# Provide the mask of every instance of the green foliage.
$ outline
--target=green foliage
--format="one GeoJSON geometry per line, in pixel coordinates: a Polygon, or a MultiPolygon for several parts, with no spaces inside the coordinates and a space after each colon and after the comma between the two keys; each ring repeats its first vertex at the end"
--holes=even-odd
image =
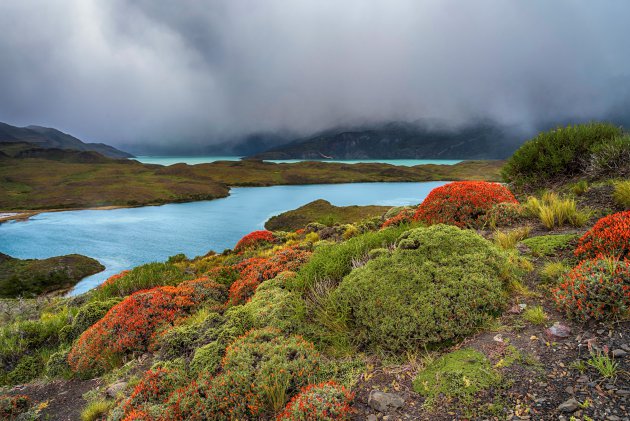
{"type": "Polygon", "coordinates": [[[31,297],[50,292],[70,289],[80,280],[85,277],[102,271],[105,267],[96,260],[82,255],[75,254],[44,259],[16,259],[0,253],[0,298],[25,297],[31,297]]]}
{"type": "Polygon", "coordinates": [[[186,255],[182,253],[181,253],[171,256],[167,259],[167,263],[171,264],[180,263],[186,261],[187,259],[186,255]]]}
{"type": "Polygon", "coordinates": [[[539,218],[545,227],[550,230],[556,227],[561,227],[566,224],[569,224],[576,227],[580,227],[587,223],[592,215],[591,211],[587,209],[578,209],[575,200],[571,198],[560,198],[556,193],[548,191],[544,193],[541,200],[534,197],[529,197],[525,205],[526,212],[531,216],[539,218]]]}
{"type": "Polygon", "coordinates": [[[71,347],[64,347],[59,350],[51,355],[46,363],[45,368],[45,373],[48,378],[68,378],[72,377],[73,373],[68,364],[68,355],[71,347]]]}
{"type": "Polygon", "coordinates": [[[570,126],[541,133],[525,143],[515,152],[502,169],[502,175],[506,181],[522,185],[525,184],[544,183],[554,179],[571,177],[580,173],[583,169],[583,158],[589,155],[590,151],[594,146],[608,142],[622,134],[621,129],[611,124],[605,123],[590,123],[570,126]]]}
{"type": "Polygon", "coordinates": [[[561,234],[559,235],[546,235],[533,237],[522,240],[522,243],[526,245],[531,251],[534,256],[551,256],[563,250],[570,248],[572,241],[576,239],[579,235],[575,234],[561,234]]]}
{"type": "Polygon", "coordinates": [[[586,173],[592,178],[615,177],[626,177],[630,176],[630,136],[627,135],[610,140],[604,143],[597,144],[592,147],[590,157],[586,169],[586,173]]]}
{"type": "Polygon", "coordinates": [[[196,349],[190,365],[191,371],[198,373],[204,371],[211,373],[216,372],[220,365],[225,348],[223,344],[215,341],[202,346],[196,349]]]}
{"type": "Polygon", "coordinates": [[[397,249],[390,255],[371,260],[364,266],[352,271],[330,295],[330,305],[347,328],[347,339],[359,347],[383,351],[400,352],[444,343],[469,334],[479,327],[492,315],[497,314],[505,303],[505,284],[510,272],[507,255],[486,240],[471,231],[443,225],[436,225],[429,228],[413,229],[400,236],[397,249]]]}
{"type": "Polygon", "coordinates": [[[87,406],[82,410],[81,415],[81,421],[96,421],[104,419],[112,408],[113,406],[113,402],[102,399],[93,401],[89,402],[87,406]]]}
{"type": "Polygon", "coordinates": [[[106,313],[115,305],[122,300],[119,298],[114,298],[101,301],[90,301],[80,307],[77,313],[74,317],[71,325],[63,328],[63,338],[64,342],[71,342],[78,337],[91,326],[105,316],[106,313]]]}
{"type": "Polygon", "coordinates": [[[155,262],[138,266],[111,282],[106,282],[96,289],[92,296],[94,300],[104,300],[114,297],[124,297],[140,290],[149,289],[157,286],[176,285],[185,280],[191,279],[191,276],[184,273],[183,270],[172,264],[155,262]]]}
{"type": "Polygon", "coordinates": [[[572,185],[571,185],[570,189],[572,193],[578,196],[582,195],[587,192],[589,188],[588,181],[586,180],[581,180],[576,183],[572,185]]]}
{"type": "Polygon", "coordinates": [[[44,369],[44,363],[39,355],[27,355],[20,359],[16,366],[6,375],[6,384],[20,384],[28,382],[31,380],[36,378],[41,375],[44,369]]]}
{"type": "Polygon", "coordinates": [[[322,280],[332,280],[339,281],[352,270],[353,260],[364,258],[371,249],[387,247],[393,243],[407,227],[393,227],[375,232],[369,232],[350,239],[342,243],[321,246],[315,250],[309,261],[301,267],[296,278],[288,283],[292,287],[305,290],[322,280]]]}
{"type": "Polygon", "coordinates": [[[543,267],[540,272],[541,280],[546,283],[554,284],[564,275],[568,272],[571,268],[562,262],[547,262],[543,267]]]}
{"type": "Polygon", "coordinates": [[[532,229],[528,226],[518,228],[506,231],[495,231],[494,236],[494,242],[500,247],[505,250],[514,249],[519,241],[521,241],[526,238],[529,234],[532,229]]]}
{"type": "Polygon", "coordinates": [[[470,348],[465,348],[443,355],[418,373],[413,383],[414,389],[417,393],[427,397],[429,402],[432,402],[441,395],[451,398],[456,397],[469,402],[474,396],[478,392],[498,384],[501,380],[501,376],[494,371],[489,361],[482,353],[470,348]]]}
{"type": "Polygon", "coordinates": [[[591,355],[589,359],[586,363],[590,366],[594,368],[605,378],[615,378],[621,368],[618,362],[614,361],[614,359],[603,353],[599,352],[591,355]]]}
{"type": "Polygon", "coordinates": [[[614,183],[614,191],[613,196],[616,203],[626,209],[630,209],[630,181],[619,181],[614,183]]]}
{"type": "Polygon", "coordinates": [[[534,306],[532,307],[528,307],[523,313],[522,317],[527,321],[535,325],[544,325],[547,321],[548,318],[542,306],[534,306]]]}

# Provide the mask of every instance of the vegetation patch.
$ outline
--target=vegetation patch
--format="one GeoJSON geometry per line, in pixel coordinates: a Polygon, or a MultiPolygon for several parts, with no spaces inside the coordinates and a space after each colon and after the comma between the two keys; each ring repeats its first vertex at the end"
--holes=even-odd
{"type": "Polygon", "coordinates": [[[374,217],[380,217],[391,208],[384,206],[352,206],[338,207],[325,200],[316,200],[294,210],[288,211],[272,217],[265,224],[265,228],[269,230],[280,231],[294,231],[301,228],[312,222],[331,222],[339,224],[348,224],[374,217]]]}
{"type": "Polygon", "coordinates": [[[359,347],[380,351],[402,352],[427,346],[436,345],[462,337],[472,332],[487,320],[490,316],[498,313],[505,303],[505,282],[508,271],[508,256],[474,232],[444,225],[438,225],[428,228],[418,228],[407,232],[399,239],[397,249],[390,254],[378,257],[351,272],[330,295],[331,304],[347,327],[349,340],[359,347]]]}
{"type": "Polygon", "coordinates": [[[534,256],[550,256],[558,253],[571,247],[571,243],[579,236],[576,234],[557,234],[555,235],[546,235],[533,237],[522,240],[521,242],[529,248],[534,256]]]}
{"type": "Polygon", "coordinates": [[[234,249],[236,251],[242,251],[248,249],[252,249],[266,245],[270,245],[278,241],[273,232],[265,230],[260,230],[258,231],[254,231],[246,235],[238,241],[234,249]]]}
{"type": "Polygon", "coordinates": [[[600,254],[623,258],[630,255],[630,211],[624,211],[607,216],[598,220],[596,224],[579,239],[578,246],[575,251],[576,256],[583,258],[594,257],[600,254]]]}
{"type": "Polygon", "coordinates": [[[68,290],[85,277],[102,271],[106,268],[96,260],[85,256],[74,254],[44,259],[19,259],[0,253],[0,298],[31,297],[46,293],[64,291],[68,290]]]}
{"type": "Polygon", "coordinates": [[[528,215],[539,219],[547,229],[551,230],[557,227],[561,227],[567,224],[576,227],[580,227],[586,224],[592,215],[592,212],[588,209],[578,209],[577,205],[574,199],[570,198],[562,198],[554,192],[547,191],[543,194],[541,199],[534,197],[529,197],[524,207],[528,215]]]}
{"type": "Polygon", "coordinates": [[[293,397],[282,412],[277,418],[278,421],[292,421],[315,420],[325,421],[342,420],[346,420],[350,418],[351,410],[350,406],[353,396],[346,388],[334,382],[330,381],[325,383],[315,384],[310,385],[302,389],[299,394],[293,397]]]}
{"type": "Polygon", "coordinates": [[[619,181],[614,183],[614,191],[613,195],[616,203],[626,209],[630,209],[630,181],[619,181]]]}
{"type": "Polygon", "coordinates": [[[434,402],[438,397],[443,396],[450,398],[456,397],[466,401],[471,401],[476,393],[498,384],[501,380],[501,376],[494,371],[489,360],[482,353],[470,348],[465,348],[441,356],[427,367],[418,373],[413,383],[414,389],[417,393],[427,397],[429,403],[434,402]]]}

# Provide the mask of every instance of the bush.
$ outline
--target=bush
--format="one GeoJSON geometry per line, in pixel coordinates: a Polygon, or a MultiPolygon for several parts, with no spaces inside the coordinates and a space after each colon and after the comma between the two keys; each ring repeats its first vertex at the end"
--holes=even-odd
{"type": "Polygon", "coordinates": [[[46,363],[45,369],[45,373],[47,377],[52,378],[69,378],[72,376],[72,372],[68,364],[68,360],[67,359],[70,349],[69,347],[65,347],[52,354],[46,363]]]}
{"type": "Polygon", "coordinates": [[[392,226],[398,226],[404,224],[410,224],[413,222],[415,211],[413,208],[404,208],[396,214],[386,219],[381,228],[386,228],[392,226]]]}
{"type": "Polygon", "coordinates": [[[324,245],[317,248],[313,253],[308,262],[301,267],[296,278],[288,283],[289,287],[304,290],[311,287],[321,280],[332,280],[339,281],[352,270],[352,260],[363,259],[371,249],[387,247],[394,243],[399,236],[408,228],[404,227],[393,227],[376,232],[369,232],[350,239],[342,243],[324,245]]]}
{"type": "Polygon", "coordinates": [[[520,204],[507,202],[508,203],[500,203],[493,206],[486,213],[483,219],[483,223],[493,229],[500,227],[512,226],[520,222],[524,216],[524,209],[520,204]]]}
{"type": "Polygon", "coordinates": [[[569,317],[584,321],[591,319],[601,320],[624,316],[630,307],[630,261],[607,257],[600,257],[583,261],[566,275],[564,275],[559,287],[553,290],[554,299],[559,308],[565,312],[569,317]]]}
{"type": "Polygon", "coordinates": [[[226,346],[219,342],[215,341],[202,346],[196,349],[192,360],[190,364],[190,367],[193,372],[200,372],[204,371],[210,373],[216,372],[220,365],[223,355],[226,346]]]}
{"type": "Polygon", "coordinates": [[[505,302],[504,282],[508,269],[508,257],[491,243],[473,232],[443,225],[429,227],[411,230],[401,236],[397,249],[391,255],[379,257],[352,271],[330,295],[331,304],[348,327],[348,338],[358,346],[383,351],[402,352],[431,345],[436,345],[470,334],[491,316],[499,312],[505,302]]]}
{"type": "Polygon", "coordinates": [[[168,417],[182,419],[269,419],[270,415],[284,407],[287,399],[309,383],[318,377],[320,360],[312,344],[297,336],[286,337],[274,329],[252,330],[237,340],[227,348],[222,364],[222,373],[214,377],[202,373],[198,380],[185,389],[172,395],[168,417]]]}
{"type": "Polygon", "coordinates": [[[522,243],[528,247],[534,256],[548,256],[556,254],[561,251],[571,247],[571,243],[577,238],[577,234],[560,234],[556,235],[546,235],[529,238],[522,240],[522,243]]]}
{"type": "Polygon", "coordinates": [[[630,254],[630,211],[624,211],[607,216],[598,220],[596,224],[579,239],[577,247],[575,251],[575,255],[582,258],[594,257],[600,254],[615,256],[621,259],[630,254]]]}
{"type": "Polygon", "coordinates": [[[586,168],[586,172],[591,178],[614,177],[626,177],[630,176],[630,136],[626,136],[618,137],[604,143],[597,144],[592,147],[589,161],[586,168]]]}
{"type": "Polygon", "coordinates": [[[156,333],[165,326],[187,315],[202,302],[211,301],[218,304],[225,299],[225,286],[202,278],[197,280],[184,282],[177,287],[167,286],[136,292],[109,310],[106,316],[83,333],[73,347],[68,357],[69,364],[73,371],[90,374],[111,368],[117,365],[125,354],[136,351],[145,352],[154,341],[156,333]]]}
{"type": "Polygon", "coordinates": [[[433,189],[418,208],[414,216],[416,220],[430,224],[436,224],[443,223],[463,227],[480,228],[486,224],[486,214],[496,205],[500,203],[507,203],[518,204],[511,192],[505,187],[497,183],[466,181],[452,183],[433,189]]]}
{"type": "Polygon", "coordinates": [[[71,342],[78,338],[82,333],[101,319],[114,305],[118,304],[121,300],[120,298],[115,298],[102,301],[91,301],[80,307],[72,322],[72,323],[64,333],[64,342],[71,342]]]}
{"type": "Polygon", "coordinates": [[[494,371],[489,361],[482,353],[470,348],[464,348],[444,355],[419,372],[413,383],[414,390],[418,393],[427,397],[430,402],[442,395],[450,398],[455,397],[466,400],[470,400],[478,392],[500,383],[500,375],[494,371]]]}
{"type": "Polygon", "coordinates": [[[242,238],[238,242],[234,248],[235,251],[242,251],[246,249],[253,249],[258,247],[275,243],[277,240],[273,232],[265,230],[260,230],[249,233],[242,238]]]}
{"type": "Polygon", "coordinates": [[[13,420],[17,419],[19,415],[23,414],[28,411],[31,405],[30,397],[23,395],[2,395],[0,398],[0,418],[7,420],[13,420]]]}
{"type": "Polygon", "coordinates": [[[277,418],[278,421],[321,421],[344,420],[349,419],[351,410],[350,403],[354,396],[342,386],[334,382],[330,382],[310,385],[302,389],[299,394],[293,397],[282,412],[277,418]]]}
{"type": "Polygon", "coordinates": [[[621,129],[611,124],[605,123],[590,123],[559,128],[538,134],[536,137],[524,143],[508,160],[502,171],[503,178],[508,182],[512,182],[518,185],[544,183],[560,178],[568,178],[580,174],[584,168],[583,158],[590,155],[590,150],[597,145],[607,143],[622,134],[621,129]]]}
{"type": "Polygon", "coordinates": [[[273,278],[280,273],[286,271],[296,271],[302,264],[306,262],[311,254],[309,251],[303,250],[296,247],[287,247],[278,251],[268,258],[258,257],[247,259],[235,266],[239,273],[239,277],[231,286],[229,292],[229,302],[233,305],[244,303],[252,296],[260,283],[273,278]]]}
{"type": "Polygon", "coordinates": [[[589,209],[579,210],[574,199],[568,198],[560,198],[556,193],[550,192],[546,192],[539,201],[536,197],[529,197],[525,205],[526,211],[532,216],[540,219],[544,226],[550,230],[556,227],[561,227],[566,224],[569,224],[576,227],[581,227],[589,220],[592,214],[589,209]]]}
{"type": "Polygon", "coordinates": [[[630,181],[619,181],[614,183],[614,191],[613,196],[616,203],[626,209],[630,209],[630,181]]]}
{"type": "Polygon", "coordinates": [[[114,297],[124,297],[134,292],[159,286],[176,285],[184,280],[192,278],[184,273],[183,270],[172,264],[168,263],[148,263],[120,273],[111,277],[93,291],[93,299],[102,301],[114,297]]]}

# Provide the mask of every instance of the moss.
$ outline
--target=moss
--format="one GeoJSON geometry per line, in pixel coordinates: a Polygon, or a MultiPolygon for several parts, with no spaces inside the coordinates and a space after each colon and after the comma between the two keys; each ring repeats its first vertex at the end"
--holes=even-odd
{"type": "Polygon", "coordinates": [[[417,228],[400,236],[398,249],[387,255],[371,260],[361,267],[352,271],[330,295],[328,306],[336,311],[336,317],[345,324],[349,340],[359,347],[378,351],[397,352],[444,344],[473,332],[493,315],[498,314],[505,303],[506,273],[508,269],[508,256],[491,243],[471,231],[443,225],[438,225],[427,228],[417,228]]]}
{"type": "Polygon", "coordinates": [[[433,401],[441,395],[451,398],[456,397],[469,402],[476,393],[499,383],[501,379],[500,375],[494,371],[489,361],[482,353],[469,348],[465,348],[447,354],[439,358],[419,373],[414,380],[413,385],[415,391],[433,401]]]}
{"type": "Polygon", "coordinates": [[[31,297],[46,293],[62,291],[70,289],[79,281],[85,277],[100,272],[106,268],[96,260],[82,255],[74,254],[44,259],[31,259],[21,260],[0,253],[0,298],[31,297]]]}
{"type": "Polygon", "coordinates": [[[532,254],[535,256],[548,256],[553,255],[560,251],[571,247],[571,242],[577,238],[578,234],[560,234],[558,235],[548,235],[533,237],[522,240],[522,243],[531,249],[532,254]]]}

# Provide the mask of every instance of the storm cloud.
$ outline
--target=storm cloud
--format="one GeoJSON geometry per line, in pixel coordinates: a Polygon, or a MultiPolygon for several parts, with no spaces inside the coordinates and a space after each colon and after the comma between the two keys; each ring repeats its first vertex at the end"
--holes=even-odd
{"type": "Polygon", "coordinates": [[[9,0],[0,2],[0,121],[18,125],[36,124],[56,127],[89,141],[103,141],[114,145],[182,143],[199,144],[217,142],[254,132],[281,131],[304,134],[333,126],[392,120],[438,119],[456,125],[476,119],[492,119],[504,124],[531,126],[543,121],[606,117],[628,106],[630,78],[630,2],[575,0],[483,0],[474,2],[451,0],[291,0],[193,0],[183,1],[125,0],[9,0]]]}

